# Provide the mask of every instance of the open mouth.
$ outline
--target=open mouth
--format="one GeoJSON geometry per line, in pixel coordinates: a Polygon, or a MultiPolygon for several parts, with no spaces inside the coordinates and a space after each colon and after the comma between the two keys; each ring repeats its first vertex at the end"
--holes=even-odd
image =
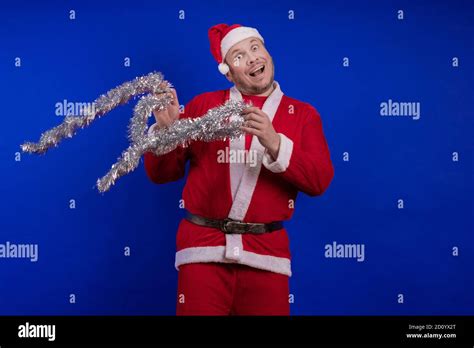
{"type": "Polygon", "coordinates": [[[250,76],[255,77],[260,75],[263,74],[263,73],[265,69],[265,65],[263,65],[261,66],[256,69],[252,70],[249,74],[250,76]]]}

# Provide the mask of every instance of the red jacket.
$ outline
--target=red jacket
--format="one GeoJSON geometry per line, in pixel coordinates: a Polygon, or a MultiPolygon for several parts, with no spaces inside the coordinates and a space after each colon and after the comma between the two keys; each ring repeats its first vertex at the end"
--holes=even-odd
{"type": "MultiPolygon", "coordinates": [[[[266,223],[291,218],[298,191],[314,196],[321,195],[328,187],[333,178],[334,172],[327,143],[323,131],[320,115],[311,105],[283,95],[277,81],[276,88],[267,99],[262,109],[269,117],[281,140],[278,157],[275,161],[254,135],[250,149],[255,156],[245,163],[235,163],[229,154],[245,153],[245,137],[235,140],[207,142],[195,141],[187,147],[180,146],[168,154],[157,156],[150,152],[144,155],[145,170],[151,181],[160,184],[178,180],[184,176],[186,160],[190,160],[189,174],[182,195],[186,209],[195,214],[210,218],[221,219],[228,217],[245,222],[266,223]]],[[[291,276],[291,267],[288,235],[285,229],[259,235],[228,235],[217,229],[199,226],[184,219],[179,224],[177,236],[176,268],[185,263],[212,262],[239,263],[266,270],[291,276]]],[[[202,116],[210,109],[220,105],[230,98],[242,99],[240,92],[234,87],[229,90],[210,92],[198,95],[187,104],[181,118],[202,116]]]]}

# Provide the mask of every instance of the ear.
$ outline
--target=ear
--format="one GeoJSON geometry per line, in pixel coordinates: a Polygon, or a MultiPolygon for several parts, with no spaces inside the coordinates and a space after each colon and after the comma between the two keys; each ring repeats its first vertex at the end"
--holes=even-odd
{"type": "Polygon", "coordinates": [[[235,83],[234,82],[232,78],[230,70],[225,76],[229,82],[230,81],[231,83],[235,83]]]}
{"type": "Polygon", "coordinates": [[[232,78],[232,68],[228,61],[226,60],[228,59],[224,59],[224,62],[229,66],[229,70],[225,75],[226,79],[232,83],[234,83],[233,79],[232,78]]]}

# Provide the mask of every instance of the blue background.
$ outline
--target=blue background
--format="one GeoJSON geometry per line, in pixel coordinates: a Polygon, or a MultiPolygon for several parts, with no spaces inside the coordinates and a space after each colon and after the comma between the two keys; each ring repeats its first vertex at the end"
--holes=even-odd
{"type": "Polygon", "coordinates": [[[135,102],[122,106],[42,156],[21,154],[21,161],[14,161],[21,142],[38,140],[41,133],[59,124],[63,118],[55,115],[55,103],[64,101],[90,102],[118,84],[157,69],[176,87],[181,105],[197,94],[232,86],[220,75],[209,51],[207,28],[218,23],[237,23],[258,27],[275,62],[277,78],[285,94],[312,104],[320,112],[335,169],[335,178],[324,196],[313,198],[299,194],[293,219],[287,223],[293,256],[292,315],[391,315],[474,314],[473,159],[474,46],[473,1],[298,1],[290,0],[253,2],[135,1],[47,3],[18,1],[0,4],[0,69],[2,102],[0,136],[1,196],[0,243],[38,243],[40,259],[35,263],[25,259],[0,259],[0,314],[175,314],[177,272],[174,268],[175,234],[183,211],[178,205],[185,179],[164,185],[154,185],[146,176],[142,165],[102,195],[93,187],[97,179],[106,173],[128,144],[126,130],[135,102]],[[388,100],[421,102],[421,119],[380,117],[380,103],[388,100]],[[324,258],[324,246],[333,242],[365,244],[365,261],[324,258]],[[452,57],[459,57],[459,68],[452,67],[452,57]],[[350,59],[350,67],[342,67],[343,56],[350,59]],[[76,10],[76,20],[69,20],[69,10],[76,10]],[[288,10],[295,10],[295,20],[288,20],[288,10]],[[131,67],[124,67],[124,57],[131,57],[131,67]],[[452,162],[452,152],[459,152],[459,162],[452,162]],[[397,199],[404,199],[404,209],[397,209],[397,199]],[[69,304],[69,294],[76,294],[76,304],[69,304]],[[398,9],[404,10],[404,20],[397,20],[398,9]],[[185,10],[185,20],[178,19],[178,10],[185,10]],[[459,257],[452,256],[452,247],[459,247],[459,257]],[[132,249],[129,257],[123,256],[126,245],[132,249]],[[15,67],[15,57],[21,57],[21,68],[15,67]],[[76,209],[69,209],[70,198],[76,201],[76,209]],[[397,303],[398,294],[404,294],[404,304],[397,303]],[[343,161],[343,152],[350,154],[350,161],[343,161]]]}

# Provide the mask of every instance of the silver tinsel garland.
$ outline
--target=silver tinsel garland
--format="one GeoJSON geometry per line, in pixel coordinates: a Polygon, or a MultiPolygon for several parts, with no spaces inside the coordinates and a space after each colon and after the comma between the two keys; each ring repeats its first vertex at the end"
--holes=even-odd
{"type": "Polygon", "coordinates": [[[58,126],[43,133],[37,143],[27,142],[21,145],[22,151],[30,153],[44,154],[49,148],[58,146],[59,142],[65,138],[71,138],[79,128],[89,126],[92,122],[120,105],[127,103],[131,97],[147,93],[147,95],[142,96],[134,109],[134,114],[130,121],[128,134],[131,144],[122,154],[106,175],[97,181],[97,187],[100,192],[108,191],[118,178],[131,172],[138,166],[140,158],[144,153],[149,151],[157,155],[162,155],[172,151],[178,146],[188,146],[191,141],[198,140],[207,142],[239,137],[243,135],[241,128],[244,122],[241,112],[247,106],[241,101],[227,101],[224,105],[211,109],[203,116],[196,118],[187,118],[178,120],[169,126],[148,134],[147,118],[151,116],[153,110],[163,110],[171,103],[172,99],[171,89],[172,85],[164,79],[162,73],[153,73],[138,77],[115,88],[102,95],[94,101],[95,108],[83,110],[83,116],[66,116],[63,122],[58,126]]]}

